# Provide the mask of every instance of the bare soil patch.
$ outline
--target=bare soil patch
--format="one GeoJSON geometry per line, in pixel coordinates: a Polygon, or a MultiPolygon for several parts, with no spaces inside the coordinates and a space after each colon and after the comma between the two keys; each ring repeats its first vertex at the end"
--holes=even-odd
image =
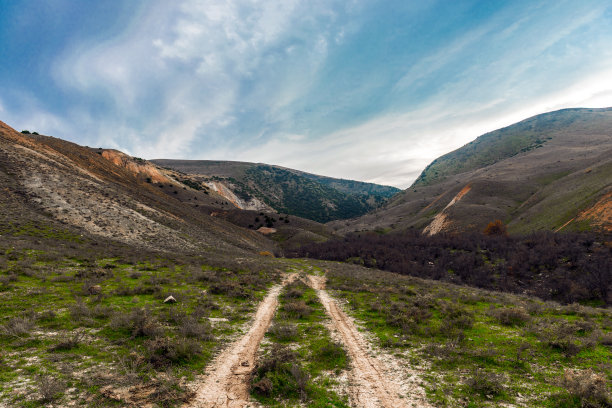
{"type": "Polygon", "coordinates": [[[197,389],[195,400],[183,406],[191,408],[241,407],[254,406],[254,403],[249,403],[249,381],[255,364],[255,357],[261,342],[271,322],[277,307],[279,294],[284,286],[296,279],[297,274],[291,274],[279,285],[274,286],[259,306],[250,329],[247,333],[218,356],[208,370],[209,374],[200,382],[196,385],[197,389]]]}
{"type": "MultiPolygon", "coordinates": [[[[379,407],[391,408],[404,407],[429,407],[423,390],[414,382],[401,384],[390,380],[391,368],[398,369],[396,364],[390,365],[388,361],[370,356],[371,350],[367,342],[358,330],[351,318],[347,316],[337,303],[325,290],[325,277],[308,275],[308,284],[317,291],[320,300],[331,318],[332,322],[347,350],[351,359],[351,366],[349,390],[350,399],[353,406],[370,408],[379,407]]],[[[394,378],[399,377],[396,372],[394,378]]]]}

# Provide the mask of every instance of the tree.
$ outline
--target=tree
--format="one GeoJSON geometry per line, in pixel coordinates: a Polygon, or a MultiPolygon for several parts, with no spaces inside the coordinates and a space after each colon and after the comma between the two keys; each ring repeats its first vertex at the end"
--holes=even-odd
{"type": "Polygon", "coordinates": [[[494,221],[489,223],[485,229],[484,229],[483,233],[489,236],[505,236],[509,233],[507,233],[507,228],[503,223],[501,220],[496,220],[494,221]]]}

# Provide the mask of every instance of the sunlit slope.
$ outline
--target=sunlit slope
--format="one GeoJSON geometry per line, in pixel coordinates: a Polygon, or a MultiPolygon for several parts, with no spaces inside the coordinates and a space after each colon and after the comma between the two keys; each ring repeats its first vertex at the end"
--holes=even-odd
{"type": "Polygon", "coordinates": [[[392,230],[413,227],[425,229],[435,220],[436,231],[481,230],[491,221],[499,219],[508,224],[511,232],[525,232],[536,230],[610,229],[610,208],[608,195],[612,190],[612,108],[602,109],[568,109],[539,115],[505,128],[484,135],[463,147],[434,160],[411,187],[395,197],[381,209],[349,223],[335,222],[336,229],[343,231],[370,229],[392,230]],[[469,193],[457,195],[469,186],[469,193]]]}

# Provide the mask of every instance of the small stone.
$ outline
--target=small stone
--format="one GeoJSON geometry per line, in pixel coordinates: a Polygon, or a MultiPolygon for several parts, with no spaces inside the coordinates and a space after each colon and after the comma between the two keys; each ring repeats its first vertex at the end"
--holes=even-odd
{"type": "Polygon", "coordinates": [[[91,295],[97,295],[101,293],[102,291],[102,289],[100,285],[93,285],[88,288],[88,293],[91,295]]]}
{"type": "Polygon", "coordinates": [[[167,297],[163,302],[164,303],[175,303],[178,301],[171,295],[167,297]]]}

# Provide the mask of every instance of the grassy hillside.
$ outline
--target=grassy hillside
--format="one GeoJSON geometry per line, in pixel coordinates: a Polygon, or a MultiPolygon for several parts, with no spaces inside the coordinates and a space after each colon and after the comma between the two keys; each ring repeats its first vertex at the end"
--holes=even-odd
{"type": "MultiPolygon", "coordinates": [[[[393,367],[391,378],[404,382],[408,376],[423,387],[431,407],[561,407],[610,406],[611,311],[576,305],[562,306],[553,302],[381,272],[354,265],[308,260],[290,260],[248,256],[241,257],[215,252],[196,256],[153,252],[75,234],[56,227],[42,227],[3,229],[0,238],[0,368],[0,405],[32,407],[55,406],[121,407],[140,406],[176,407],[192,402],[202,373],[210,373],[213,358],[248,331],[256,309],[271,287],[287,272],[328,277],[328,289],[363,330],[371,355],[386,366],[393,367]],[[163,303],[171,294],[178,302],[163,303]]],[[[262,344],[256,364],[242,367],[255,373],[248,377],[252,397],[265,407],[294,406],[353,406],[345,388],[354,386],[351,362],[314,291],[297,280],[282,291],[278,310],[262,344]]],[[[411,398],[409,389],[401,398],[411,398]]]]}
{"type": "Polygon", "coordinates": [[[559,130],[569,127],[577,128],[583,131],[597,124],[599,115],[603,115],[610,110],[565,109],[536,116],[507,127],[483,135],[464,146],[436,159],[420,174],[413,186],[433,184],[450,176],[491,165],[503,160],[528,151],[542,147],[544,143],[552,139],[559,130]],[[591,115],[585,116],[585,111],[590,111],[591,115]]]}
{"type": "Polygon", "coordinates": [[[370,230],[388,231],[415,228],[435,233],[442,231],[481,231],[493,220],[502,220],[512,233],[526,233],[542,230],[612,230],[612,206],[608,203],[612,189],[612,109],[568,109],[536,116],[511,126],[481,136],[468,145],[434,160],[411,187],[394,197],[381,208],[356,220],[335,222],[331,225],[339,232],[370,230]]]}

